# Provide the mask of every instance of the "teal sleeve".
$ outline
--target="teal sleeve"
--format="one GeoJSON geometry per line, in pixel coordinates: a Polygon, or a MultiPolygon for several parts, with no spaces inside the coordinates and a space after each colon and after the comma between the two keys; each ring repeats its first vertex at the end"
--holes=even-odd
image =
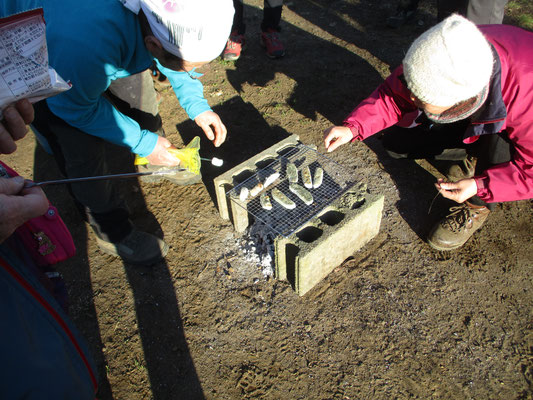
{"type": "MultiPolygon", "coordinates": [[[[171,70],[162,66],[157,59],[155,60],[158,68],[168,79],[172,86],[180,105],[184,108],[190,119],[194,120],[197,116],[206,111],[212,111],[207,101],[203,95],[203,86],[200,80],[191,78],[187,72],[180,72],[171,70]]],[[[194,71],[189,72],[194,78],[198,78],[203,75],[194,71]]]]}
{"type": "Polygon", "coordinates": [[[108,100],[100,95],[93,104],[83,104],[66,101],[58,101],[60,98],[52,98],[47,100],[50,108],[53,113],[61,117],[67,122],[73,126],[87,133],[101,138],[112,143],[130,148],[132,152],[144,157],[152,153],[158,139],[158,134],[142,129],[137,122],[118,111],[108,100]]]}

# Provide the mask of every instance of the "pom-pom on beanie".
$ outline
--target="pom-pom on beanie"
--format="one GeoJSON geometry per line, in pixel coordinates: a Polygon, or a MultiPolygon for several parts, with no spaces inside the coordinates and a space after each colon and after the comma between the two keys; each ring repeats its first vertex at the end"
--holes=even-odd
{"type": "Polygon", "coordinates": [[[488,84],[491,76],[493,65],[493,56],[490,45],[476,25],[460,15],[453,14],[418,37],[410,47],[403,61],[404,74],[409,90],[420,100],[426,103],[437,106],[451,106],[478,95],[488,84]]]}

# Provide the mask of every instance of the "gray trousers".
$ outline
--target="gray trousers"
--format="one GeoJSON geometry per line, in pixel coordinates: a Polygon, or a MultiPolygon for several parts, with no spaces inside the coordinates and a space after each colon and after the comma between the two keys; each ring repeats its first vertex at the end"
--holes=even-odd
{"type": "MultiPolygon", "coordinates": [[[[502,23],[506,4],[509,0],[437,0],[438,16],[438,21],[441,21],[453,13],[458,13],[464,16],[476,24],[498,24],[502,23]]],[[[400,0],[397,7],[401,10],[412,11],[418,9],[419,0],[400,0]]]]}
{"type": "MultiPolygon", "coordinates": [[[[45,137],[63,174],[69,178],[104,175],[118,173],[110,168],[109,161],[114,159],[120,149],[116,146],[98,137],[90,135],[72,126],[51,112],[45,100],[35,104],[35,117],[32,127],[45,137]]],[[[118,242],[128,235],[133,227],[130,221],[128,208],[117,187],[118,181],[110,180],[98,180],[68,185],[69,189],[78,207],[97,235],[103,239],[113,242],[118,242]]],[[[102,94],[118,109],[138,122],[141,128],[160,133],[162,124],[159,114],[155,91],[152,78],[148,70],[144,72],[114,81],[107,91],[102,94]]]]}
{"type": "Polygon", "coordinates": [[[438,20],[441,21],[450,15],[455,12],[460,14],[477,24],[501,24],[503,20],[505,8],[508,0],[438,0],[438,20]]]}

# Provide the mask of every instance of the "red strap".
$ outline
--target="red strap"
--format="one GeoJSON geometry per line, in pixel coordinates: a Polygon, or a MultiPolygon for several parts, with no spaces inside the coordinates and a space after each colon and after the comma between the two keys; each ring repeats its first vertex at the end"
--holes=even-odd
{"type": "Polygon", "coordinates": [[[98,387],[95,375],[88,361],[73,334],[64,320],[57,312],[34,288],[14,269],[2,258],[0,256],[0,265],[24,288],[46,309],[63,329],[72,342],[83,361],[90,375],[95,391],[96,393],[98,387]]]}

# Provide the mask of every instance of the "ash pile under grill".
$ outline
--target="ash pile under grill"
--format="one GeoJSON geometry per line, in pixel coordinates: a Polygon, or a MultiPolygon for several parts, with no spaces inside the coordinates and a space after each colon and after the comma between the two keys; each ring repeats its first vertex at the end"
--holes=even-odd
{"type": "Polygon", "coordinates": [[[274,239],[276,235],[270,228],[260,221],[257,221],[249,227],[247,234],[240,240],[241,250],[246,261],[258,265],[261,269],[262,274],[265,278],[274,276],[274,262],[275,258],[274,239]]]}

